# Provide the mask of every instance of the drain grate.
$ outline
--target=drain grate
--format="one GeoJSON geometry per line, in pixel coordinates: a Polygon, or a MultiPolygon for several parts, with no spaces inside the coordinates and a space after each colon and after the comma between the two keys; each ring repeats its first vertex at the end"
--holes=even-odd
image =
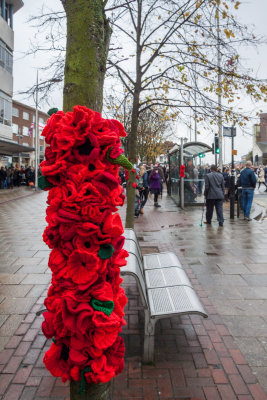
{"type": "Polygon", "coordinates": [[[157,253],[159,253],[159,250],[157,246],[141,246],[141,249],[142,255],[157,253]]]}

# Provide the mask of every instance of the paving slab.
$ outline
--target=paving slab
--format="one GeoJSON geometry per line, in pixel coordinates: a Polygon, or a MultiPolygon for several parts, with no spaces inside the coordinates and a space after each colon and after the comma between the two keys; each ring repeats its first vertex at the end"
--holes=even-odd
{"type": "Polygon", "coordinates": [[[28,297],[20,298],[21,297],[11,298],[9,297],[4,300],[0,305],[0,314],[19,314],[19,315],[28,313],[37,300],[37,298],[28,297]]]}
{"type": "MultiPolygon", "coordinates": [[[[143,365],[141,361],[144,325],[144,316],[135,280],[128,277],[124,278],[123,286],[129,299],[126,309],[127,326],[123,327],[122,333],[126,346],[125,370],[112,381],[112,400],[141,400],[180,399],[223,400],[228,399],[249,400],[253,399],[266,400],[266,383],[267,325],[267,315],[264,311],[266,286],[263,280],[261,285],[251,284],[251,276],[266,276],[262,270],[250,270],[248,265],[261,264],[258,256],[256,262],[257,244],[265,242],[252,239],[264,233],[265,226],[254,224],[250,226],[242,221],[233,224],[226,220],[224,229],[218,229],[216,222],[210,229],[199,226],[201,210],[195,208],[180,212],[169,198],[163,196],[161,210],[154,208],[150,196],[143,216],[136,220],[135,228],[145,252],[174,251],[179,257],[209,315],[208,321],[196,315],[167,318],[156,325],[155,365],[143,365]],[[244,245],[253,231],[249,249],[244,245]],[[255,344],[256,356],[249,351],[255,344]],[[240,240],[244,251],[237,251],[240,240]],[[228,265],[236,268],[234,275],[228,265]],[[214,306],[221,306],[221,314],[214,306]],[[258,288],[262,296],[255,294],[258,288]]],[[[0,329],[0,346],[8,345],[0,355],[0,368],[6,372],[1,396],[6,399],[16,395],[16,399],[68,400],[68,385],[61,383],[60,379],[52,377],[42,364],[42,355],[50,344],[43,336],[40,330],[41,318],[36,316],[36,311],[40,309],[51,277],[47,269],[47,253],[42,242],[42,230],[45,225],[44,216],[46,193],[41,193],[21,199],[1,204],[8,221],[8,229],[4,219],[0,221],[1,237],[5,237],[4,245],[17,243],[21,249],[23,242],[22,232],[35,238],[33,242],[26,241],[25,251],[35,253],[30,257],[15,257],[18,263],[25,262],[16,273],[0,273],[0,282],[10,287],[10,296],[1,301],[11,314],[3,314],[3,323],[0,329]],[[11,305],[23,300],[28,311],[17,309],[17,314],[12,314],[11,305]],[[17,287],[22,287],[23,296],[16,296],[17,287]],[[25,263],[28,258],[39,261],[25,263]],[[14,226],[10,228],[11,216],[14,226]],[[44,267],[38,271],[30,269],[44,267]],[[31,289],[26,293],[25,287],[31,289]],[[25,211],[29,217],[24,216],[25,211]]],[[[125,217],[125,207],[120,214],[125,217]]]]}

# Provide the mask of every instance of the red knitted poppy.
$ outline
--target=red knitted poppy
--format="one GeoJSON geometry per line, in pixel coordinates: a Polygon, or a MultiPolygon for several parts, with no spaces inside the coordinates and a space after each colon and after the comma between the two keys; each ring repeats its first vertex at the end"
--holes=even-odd
{"type": "Polygon", "coordinates": [[[100,114],[82,106],[75,106],[72,112],[64,113],[60,111],[50,117],[42,133],[47,144],[44,160],[41,164],[42,173],[51,185],[48,194],[46,220],[48,224],[42,238],[52,250],[48,264],[52,272],[52,281],[44,304],[48,311],[43,314],[44,318],[42,329],[45,336],[53,339],[50,349],[45,353],[44,362],[47,369],[55,376],[60,376],[63,382],[70,379],[81,380],[84,376],[88,383],[106,382],[123,370],[124,342],[118,335],[124,323],[124,307],[127,301],[124,291],[121,287],[120,267],[125,265],[128,254],[124,249],[123,227],[116,207],[123,205],[124,199],[123,190],[119,183],[118,171],[119,167],[115,162],[122,152],[120,145],[120,136],[126,136],[123,126],[117,121],[104,119],[100,114]]]}

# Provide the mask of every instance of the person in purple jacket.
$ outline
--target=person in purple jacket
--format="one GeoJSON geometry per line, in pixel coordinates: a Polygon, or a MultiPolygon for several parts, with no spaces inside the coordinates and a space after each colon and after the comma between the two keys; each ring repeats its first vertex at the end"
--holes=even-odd
{"type": "Polygon", "coordinates": [[[155,167],[149,176],[150,186],[150,190],[153,195],[154,193],[154,206],[157,207],[161,207],[158,203],[158,197],[161,191],[161,175],[160,175],[158,167],[155,167]]]}

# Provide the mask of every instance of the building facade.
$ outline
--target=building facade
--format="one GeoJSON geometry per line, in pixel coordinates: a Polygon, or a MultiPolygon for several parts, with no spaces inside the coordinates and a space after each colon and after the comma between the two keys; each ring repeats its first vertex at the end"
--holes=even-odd
{"type": "Polygon", "coordinates": [[[267,165],[267,113],[264,113],[260,114],[260,123],[255,125],[254,126],[253,150],[253,163],[256,165],[267,165]]]}
{"type": "Polygon", "coordinates": [[[13,16],[23,5],[23,0],[0,0],[0,165],[5,165],[10,158],[11,155],[23,149],[15,143],[13,141],[12,118],[12,106],[13,84],[13,62],[14,40],[13,20],[13,16]]]}
{"type": "MultiPolygon", "coordinates": [[[[29,106],[14,100],[13,99],[12,116],[12,140],[18,144],[25,146],[25,152],[22,152],[13,156],[13,164],[16,165],[30,166],[34,167],[35,157],[35,152],[27,152],[27,147],[31,148],[35,147],[35,117],[36,109],[29,106]]],[[[44,158],[45,142],[41,135],[42,130],[46,123],[49,116],[47,113],[38,110],[39,148],[39,157],[40,163],[44,158]]]]}

